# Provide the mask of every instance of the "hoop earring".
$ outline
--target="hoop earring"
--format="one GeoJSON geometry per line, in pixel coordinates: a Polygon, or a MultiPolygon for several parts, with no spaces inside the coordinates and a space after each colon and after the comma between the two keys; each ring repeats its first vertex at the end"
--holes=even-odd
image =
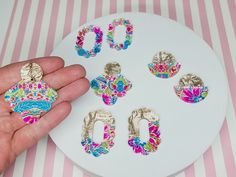
{"type": "Polygon", "coordinates": [[[78,32],[78,34],[75,49],[76,49],[79,56],[84,56],[85,58],[94,57],[101,51],[102,42],[103,38],[103,33],[100,28],[96,26],[91,25],[89,26],[84,28],[78,32]],[[83,49],[84,39],[85,35],[89,32],[94,32],[96,35],[94,47],[90,50],[87,50],[83,49]]]}
{"type": "Polygon", "coordinates": [[[135,153],[140,153],[144,155],[148,155],[151,152],[156,152],[161,141],[160,137],[159,124],[159,120],[155,112],[147,108],[139,108],[141,109],[134,110],[129,118],[128,122],[129,124],[129,138],[128,143],[132,148],[135,153]],[[146,142],[141,142],[139,135],[139,123],[141,119],[145,119],[148,121],[149,131],[149,140],[146,142]]]}
{"type": "Polygon", "coordinates": [[[119,51],[119,50],[123,49],[123,50],[127,49],[132,42],[133,30],[133,26],[128,19],[120,18],[119,19],[115,19],[111,24],[109,24],[108,28],[107,41],[111,49],[112,48],[113,48],[119,51]],[[126,27],[126,34],[124,43],[119,44],[114,41],[114,38],[115,28],[120,25],[122,25],[126,27]]]}
{"type": "Polygon", "coordinates": [[[100,156],[102,154],[107,154],[114,145],[113,141],[115,137],[115,119],[110,112],[108,112],[104,110],[97,110],[92,112],[91,112],[85,117],[84,122],[83,128],[82,139],[81,143],[84,148],[85,152],[91,154],[96,157],[100,156]],[[92,138],[93,134],[94,124],[98,121],[102,121],[104,124],[104,135],[103,137],[104,141],[100,143],[93,142],[92,138]]]}

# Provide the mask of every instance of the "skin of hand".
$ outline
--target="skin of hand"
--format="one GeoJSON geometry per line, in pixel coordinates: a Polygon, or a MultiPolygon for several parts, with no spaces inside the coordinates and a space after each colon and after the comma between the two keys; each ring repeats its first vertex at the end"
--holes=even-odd
{"type": "Polygon", "coordinates": [[[85,77],[86,73],[84,68],[80,65],[73,65],[65,67],[63,59],[56,57],[44,57],[42,58],[38,58],[22,62],[11,64],[0,68],[0,174],[15,160],[18,155],[28,148],[35,144],[51,130],[67,117],[71,110],[71,102],[86,93],[89,88],[89,81],[85,77]],[[21,80],[20,70],[23,65],[30,62],[34,62],[40,65],[44,73],[43,80],[53,89],[57,90],[58,96],[50,111],[42,116],[38,122],[30,125],[26,124],[22,121],[19,113],[12,112],[9,104],[4,99],[4,93],[15,84],[21,80]]]}

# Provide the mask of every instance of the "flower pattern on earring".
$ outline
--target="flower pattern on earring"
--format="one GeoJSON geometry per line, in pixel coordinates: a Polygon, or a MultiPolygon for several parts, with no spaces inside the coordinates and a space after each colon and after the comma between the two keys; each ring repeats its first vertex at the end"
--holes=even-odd
{"type": "Polygon", "coordinates": [[[51,88],[42,80],[41,81],[42,76],[42,72],[41,68],[38,64],[34,63],[29,63],[25,65],[24,65],[21,70],[21,74],[22,80],[12,87],[5,93],[4,98],[7,102],[9,102],[11,107],[13,111],[21,114],[21,117],[23,121],[27,124],[32,124],[36,122],[40,119],[41,114],[45,112],[48,112],[51,108],[52,103],[56,100],[57,96],[57,92],[51,88]]]}
{"type": "Polygon", "coordinates": [[[113,141],[115,137],[115,121],[114,117],[112,117],[111,113],[108,112],[104,110],[98,110],[91,112],[85,117],[84,122],[83,128],[82,139],[81,143],[84,148],[85,152],[89,153],[87,154],[92,154],[93,156],[98,157],[102,154],[107,154],[114,145],[114,143],[113,141]],[[94,142],[92,138],[94,125],[97,121],[102,121],[104,124],[104,131],[103,142],[99,143],[94,142]]]}
{"type": "Polygon", "coordinates": [[[181,64],[177,62],[174,56],[170,53],[164,52],[165,51],[160,51],[159,54],[155,54],[153,58],[153,62],[149,64],[148,63],[148,67],[151,73],[153,74],[157,77],[162,78],[168,78],[172,77],[177,74],[181,67],[181,64]]]}
{"type": "Polygon", "coordinates": [[[96,26],[91,25],[89,26],[84,28],[78,32],[78,34],[75,49],[76,49],[79,56],[84,56],[86,58],[93,57],[97,55],[101,50],[102,43],[103,37],[103,33],[100,28],[96,26]],[[85,35],[89,32],[94,32],[96,34],[94,47],[90,50],[86,50],[83,48],[84,40],[85,35]]]}
{"type": "Polygon", "coordinates": [[[119,51],[119,50],[123,49],[123,50],[127,49],[132,42],[133,30],[133,26],[128,19],[120,18],[114,20],[113,21],[111,24],[109,24],[108,28],[107,41],[111,49],[112,48],[113,48],[119,51]],[[114,39],[115,28],[120,25],[122,25],[126,27],[126,34],[124,43],[122,43],[120,44],[115,42],[114,39]]]}
{"type": "Polygon", "coordinates": [[[123,75],[120,74],[121,70],[119,63],[115,62],[111,62],[113,63],[108,63],[105,67],[105,74],[99,76],[91,81],[90,84],[91,88],[94,90],[97,95],[102,97],[103,101],[106,105],[111,105],[115,104],[118,98],[118,97],[122,97],[126,95],[127,91],[131,89],[132,87],[132,85],[130,81],[126,79],[123,75]]]}
{"type": "Polygon", "coordinates": [[[147,155],[151,152],[156,152],[161,141],[160,136],[159,124],[159,120],[155,112],[147,108],[139,108],[141,109],[134,110],[129,118],[129,138],[128,143],[131,148],[132,146],[132,148],[135,153],[139,153],[143,155],[147,155]],[[139,123],[141,119],[145,119],[148,121],[149,131],[149,139],[147,142],[143,142],[140,140],[139,133],[139,123]]]}
{"type": "Polygon", "coordinates": [[[200,77],[197,76],[193,74],[187,74],[183,76],[182,76],[180,80],[178,85],[174,87],[174,89],[178,97],[185,102],[190,103],[195,103],[199,102],[203,100],[207,97],[208,93],[208,87],[204,86],[204,84],[200,77]]]}

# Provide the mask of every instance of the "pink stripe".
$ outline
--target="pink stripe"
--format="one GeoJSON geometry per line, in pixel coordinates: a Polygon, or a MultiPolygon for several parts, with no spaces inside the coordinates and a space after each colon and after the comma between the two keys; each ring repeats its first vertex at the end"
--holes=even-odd
{"type": "Polygon", "coordinates": [[[132,10],[131,5],[131,0],[125,0],[124,9],[125,12],[131,12],[131,8],[132,10]]]}
{"type": "Polygon", "coordinates": [[[74,4],[74,0],[68,0],[67,3],[66,15],[65,20],[64,28],[63,33],[63,39],[71,30],[72,20],[73,10],[74,4]]]}
{"type": "Polygon", "coordinates": [[[117,0],[110,0],[110,14],[116,13],[117,11],[117,0]]]}
{"type": "Polygon", "coordinates": [[[30,9],[32,0],[26,0],[24,4],[23,11],[21,18],[20,25],[18,31],[16,40],[14,48],[11,62],[17,62],[19,59],[21,51],[23,40],[25,35],[25,31],[28,19],[30,9]]]}
{"type": "Polygon", "coordinates": [[[32,177],[33,173],[34,166],[35,162],[35,158],[36,154],[37,145],[34,145],[34,146],[27,150],[27,152],[25,162],[23,176],[26,177],[32,177]]]}
{"type": "Polygon", "coordinates": [[[205,172],[207,177],[216,177],[216,172],[213,156],[212,147],[210,147],[203,155],[205,168],[205,172]]]}
{"type": "Polygon", "coordinates": [[[154,13],[160,15],[161,13],[161,7],[160,0],[153,0],[153,7],[154,13]]]}
{"type": "Polygon", "coordinates": [[[235,37],[236,35],[236,4],[234,0],[228,0],[228,5],[230,13],[231,19],[234,29],[235,37]]]}
{"type": "Polygon", "coordinates": [[[80,24],[79,22],[80,25],[84,24],[87,20],[87,16],[88,6],[88,0],[83,0],[81,1],[80,16],[80,24]]]}
{"type": "Polygon", "coordinates": [[[168,0],[168,7],[169,13],[169,17],[174,20],[177,20],[176,12],[175,1],[176,0],[168,0]]]}
{"type": "Polygon", "coordinates": [[[18,3],[18,0],[14,2],[14,4],[10,19],[7,30],[3,45],[2,50],[1,48],[0,59],[0,66],[1,66],[4,59],[3,57],[4,57],[6,51],[6,47],[7,47],[10,34],[10,31],[12,27],[14,17],[15,17],[16,8],[18,3]]]}
{"type": "Polygon", "coordinates": [[[191,11],[190,2],[189,0],[183,0],[184,15],[185,19],[185,23],[189,28],[193,29],[192,13],[191,11]]]}
{"type": "Polygon", "coordinates": [[[45,160],[44,164],[43,177],[51,177],[53,175],[53,171],[55,156],[56,150],[56,146],[52,141],[50,137],[48,137],[48,139],[45,160]]]}
{"type": "Polygon", "coordinates": [[[84,172],[83,177],[91,177],[89,174],[85,173],[84,172]]]}
{"type": "Polygon", "coordinates": [[[13,175],[15,165],[15,161],[4,173],[3,177],[12,177],[13,175]]]}
{"type": "Polygon", "coordinates": [[[234,67],[232,58],[226,33],[223,19],[221,10],[220,5],[218,0],[213,0],[212,4],[213,4],[214,9],[215,13],[216,21],[218,29],[219,37],[220,37],[221,45],[222,50],[227,74],[229,82],[229,86],[231,93],[231,98],[233,102],[234,110],[236,113],[236,79],[234,67]]]}
{"type": "Polygon", "coordinates": [[[222,147],[223,153],[227,175],[229,177],[235,177],[236,175],[236,168],[233,154],[231,141],[229,136],[229,132],[228,128],[227,121],[225,120],[222,128],[220,134],[221,145],[222,147]]]}
{"type": "Polygon", "coordinates": [[[32,58],[36,56],[37,48],[38,48],[38,44],[41,28],[42,21],[45,7],[45,0],[40,0],[38,5],[36,17],[34,26],[33,33],[31,41],[29,53],[28,58],[32,58]]]}
{"type": "Polygon", "coordinates": [[[185,172],[185,177],[195,177],[195,169],[193,164],[190,166],[186,169],[185,168],[184,174],[185,172]]]}
{"type": "Polygon", "coordinates": [[[73,175],[73,165],[72,161],[65,156],[64,161],[64,162],[63,177],[72,177],[73,175]]]}
{"type": "Polygon", "coordinates": [[[51,14],[49,27],[47,39],[46,44],[45,55],[50,55],[51,52],[53,48],[55,35],[57,22],[59,7],[60,1],[56,0],[53,1],[53,2],[51,14]]]}
{"type": "Polygon", "coordinates": [[[139,12],[146,12],[146,0],[139,0],[139,12]]]}
{"type": "Polygon", "coordinates": [[[205,4],[204,0],[198,0],[199,14],[200,16],[202,29],[203,35],[204,40],[212,47],[212,43],[209,27],[208,20],[206,12],[205,4]]]}
{"type": "Polygon", "coordinates": [[[103,0],[96,0],[95,8],[96,6],[95,11],[95,18],[98,18],[102,16],[102,10],[103,0]]]}

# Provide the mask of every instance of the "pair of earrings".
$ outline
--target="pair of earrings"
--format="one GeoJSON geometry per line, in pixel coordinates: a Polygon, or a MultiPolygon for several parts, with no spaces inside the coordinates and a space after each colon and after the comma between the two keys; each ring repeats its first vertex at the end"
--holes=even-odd
{"type": "MultiPolygon", "coordinates": [[[[180,79],[178,85],[174,86],[174,89],[178,97],[185,102],[190,103],[196,103],[204,99],[205,99],[208,94],[208,87],[204,86],[204,83],[201,78],[194,74],[190,73],[189,74],[183,75],[180,79]]],[[[168,78],[172,77],[177,74],[181,67],[181,64],[177,62],[175,58],[172,54],[162,51],[160,52],[153,57],[153,59],[152,63],[148,64],[149,69],[153,75],[154,74],[156,77],[163,78],[168,78]]]]}
{"type": "MultiPolygon", "coordinates": [[[[101,50],[103,38],[103,33],[100,28],[100,27],[92,25],[89,26],[84,28],[78,32],[75,49],[76,49],[79,56],[83,56],[86,58],[93,57],[97,55],[101,50]],[[94,47],[90,50],[86,50],[83,48],[84,40],[85,35],[89,32],[94,32],[96,36],[95,38],[95,42],[94,47]]],[[[116,19],[108,26],[107,41],[110,47],[110,48],[118,50],[124,49],[123,50],[127,49],[130,44],[131,46],[133,31],[133,26],[128,19],[120,18],[118,19],[116,19]],[[115,28],[120,25],[121,26],[125,26],[126,28],[126,33],[125,40],[123,43],[119,43],[121,44],[115,42],[114,37],[115,28]]]]}
{"type": "Polygon", "coordinates": [[[13,86],[5,93],[4,97],[5,101],[9,102],[11,107],[13,111],[21,114],[21,117],[23,121],[27,124],[32,124],[36,122],[40,119],[41,114],[47,112],[51,109],[51,106],[58,96],[56,91],[51,88],[42,80],[43,72],[41,68],[38,64],[34,63],[26,63],[21,69],[21,78],[22,80],[17,83],[17,84],[13,86]]]}
{"type": "MultiPolygon", "coordinates": [[[[107,154],[114,145],[115,131],[115,119],[110,112],[103,110],[97,110],[90,113],[85,117],[84,122],[82,135],[82,139],[81,143],[85,151],[86,152],[95,156],[96,158],[102,154],[107,154]],[[104,131],[103,142],[99,143],[94,142],[92,137],[93,135],[93,130],[94,124],[98,121],[102,121],[104,124],[104,131]]],[[[129,134],[128,145],[132,148],[135,153],[139,153],[147,156],[150,152],[156,152],[161,141],[160,137],[159,124],[159,119],[156,113],[150,109],[146,108],[139,108],[141,109],[134,110],[128,120],[129,126],[129,134]],[[143,119],[148,120],[149,132],[149,139],[146,143],[140,140],[139,126],[139,122],[143,119]]]]}

